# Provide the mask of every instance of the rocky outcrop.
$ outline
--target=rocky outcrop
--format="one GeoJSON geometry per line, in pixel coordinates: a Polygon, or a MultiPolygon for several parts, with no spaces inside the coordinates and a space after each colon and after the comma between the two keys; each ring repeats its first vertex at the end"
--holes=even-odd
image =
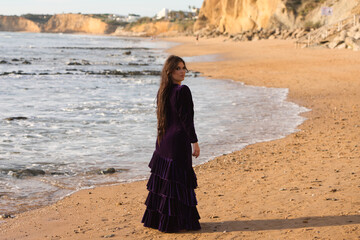
{"type": "Polygon", "coordinates": [[[22,17],[14,16],[0,16],[0,31],[13,31],[32,32],[40,32],[41,29],[38,25],[31,21],[22,17]]]}
{"type": "Polygon", "coordinates": [[[295,18],[292,12],[287,9],[284,1],[278,0],[205,0],[200,11],[198,19],[194,26],[194,32],[204,27],[215,28],[220,32],[233,33],[237,33],[249,30],[253,30],[263,28],[269,28],[275,25],[283,25],[291,29],[295,22],[295,18]]]}
{"type": "Polygon", "coordinates": [[[79,33],[100,34],[104,34],[108,33],[109,28],[107,24],[98,19],[86,16],[79,14],[57,14],[50,18],[47,23],[43,27],[43,32],[60,33],[79,33]]]}
{"type": "Polygon", "coordinates": [[[30,20],[26,19],[22,17],[14,16],[0,16],[0,31],[15,31],[38,32],[63,33],[76,33],[99,34],[105,34],[113,32],[115,29],[99,19],[79,14],[58,14],[53,16],[44,24],[37,24],[30,20]]]}
{"type": "Polygon", "coordinates": [[[110,34],[116,36],[121,36],[128,37],[126,36],[133,37],[141,37],[145,35],[147,33],[141,32],[133,32],[129,30],[127,30],[123,27],[117,27],[117,29],[112,33],[110,34]]]}
{"type": "Polygon", "coordinates": [[[358,51],[360,50],[360,15],[352,15],[349,17],[341,20],[332,24],[327,24],[321,27],[316,29],[312,29],[304,35],[297,39],[296,44],[302,47],[326,47],[332,49],[344,49],[344,48],[353,50],[358,51]]]}
{"type": "Polygon", "coordinates": [[[350,49],[355,51],[359,51],[360,49],[360,24],[359,24],[346,29],[345,29],[333,35],[328,38],[313,44],[313,46],[321,46],[326,47],[332,49],[350,49]]]}
{"type": "MultiPolygon", "coordinates": [[[[308,33],[305,29],[300,28],[300,29],[291,30],[276,28],[277,29],[268,30],[270,29],[251,30],[245,31],[237,34],[233,34],[229,35],[229,39],[230,39],[234,41],[255,41],[265,39],[281,39],[285,40],[292,39],[297,39],[304,36],[308,33]]],[[[216,32],[212,34],[216,34],[216,32]]]]}
{"type": "MultiPolygon", "coordinates": [[[[153,22],[145,23],[133,26],[127,30],[133,34],[131,35],[144,36],[157,36],[161,37],[174,36],[179,35],[177,34],[186,32],[186,29],[184,29],[184,26],[180,24],[175,22],[163,21],[156,21],[158,22],[153,22]]],[[[118,32],[120,32],[119,29],[118,32]]]]}
{"type": "Polygon", "coordinates": [[[313,25],[321,25],[334,23],[349,16],[360,9],[360,0],[339,0],[335,1],[329,0],[317,1],[303,0],[299,1],[289,0],[204,0],[198,19],[194,26],[194,31],[198,31],[202,29],[214,29],[221,33],[226,33],[233,34],[247,31],[251,31],[263,29],[273,29],[278,28],[292,30],[313,25]],[[333,15],[328,17],[321,16],[321,7],[330,5],[333,9],[333,15]]]}

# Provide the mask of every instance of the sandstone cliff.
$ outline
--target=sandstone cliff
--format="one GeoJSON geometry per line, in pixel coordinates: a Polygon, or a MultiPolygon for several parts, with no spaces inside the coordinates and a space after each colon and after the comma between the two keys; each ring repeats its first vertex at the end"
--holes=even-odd
{"type": "Polygon", "coordinates": [[[272,19],[276,18],[280,22],[284,25],[289,27],[294,24],[295,20],[294,16],[291,11],[288,11],[284,2],[280,0],[205,0],[200,11],[198,21],[195,23],[194,30],[200,29],[204,27],[211,27],[216,28],[221,32],[234,33],[262,28],[268,28],[272,23],[272,19]]]}
{"type": "MultiPolygon", "coordinates": [[[[127,27],[127,31],[131,32],[133,35],[142,36],[162,36],[160,37],[174,36],[178,35],[180,33],[192,32],[192,21],[191,23],[181,22],[183,23],[176,22],[162,21],[158,21],[156,22],[151,22],[135,25],[128,28],[127,27]]],[[[121,31],[117,31],[114,33],[120,32],[121,34],[121,31]]]]}
{"type": "Polygon", "coordinates": [[[103,34],[108,33],[109,28],[107,24],[103,22],[99,19],[93,18],[79,14],[57,14],[50,18],[46,24],[45,23],[42,30],[43,32],[60,33],[82,33],[99,34],[103,34]]]}
{"type": "Polygon", "coordinates": [[[14,31],[33,32],[40,32],[40,28],[38,25],[31,21],[22,17],[14,16],[0,16],[0,31],[14,31]]]}
{"type": "Polygon", "coordinates": [[[148,36],[157,35],[165,32],[174,31],[178,31],[178,26],[169,22],[164,22],[166,21],[163,22],[147,23],[135,26],[131,28],[131,31],[137,33],[141,32],[148,36]]]}
{"type": "Polygon", "coordinates": [[[231,34],[251,30],[281,27],[281,28],[292,29],[303,27],[308,22],[319,22],[319,24],[332,23],[343,19],[351,15],[355,7],[359,5],[360,0],[339,0],[335,1],[331,0],[314,1],[306,0],[299,1],[291,0],[204,0],[198,19],[194,26],[194,31],[204,28],[215,28],[220,32],[224,33],[226,32],[231,34]],[[322,6],[329,6],[333,7],[333,15],[326,18],[322,16],[320,10],[322,6]]]}

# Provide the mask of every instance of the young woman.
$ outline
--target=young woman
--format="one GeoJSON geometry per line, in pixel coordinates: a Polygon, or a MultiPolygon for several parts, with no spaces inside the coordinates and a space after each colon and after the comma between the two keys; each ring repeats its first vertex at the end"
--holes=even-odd
{"type": "Polygon", "coordinates": [[[194,190],[197,186],[197,180],[192,165],[192,155],[198,157],[200,153],[197,136],[195,132],[193,119],[194,115],[192,97],[190,89],[185,85],[180,85],[185,77],[187,70],[184,60],[178,56],[170,55],[166,61],[162,70],[160,86],[157,95],[157,134],[156,149],[149,164],[151,171],[151,175],[147,185],[149,193],[145,203],[147,207],[142,220],[143,226],[154,228],[164,232],[176,232],[182,230],[197,230],[201,228],[199,222],[200,217],[196,208],[197,202],[194,190]],[[191,143],[193,148],[192,153],[191,143]]]}

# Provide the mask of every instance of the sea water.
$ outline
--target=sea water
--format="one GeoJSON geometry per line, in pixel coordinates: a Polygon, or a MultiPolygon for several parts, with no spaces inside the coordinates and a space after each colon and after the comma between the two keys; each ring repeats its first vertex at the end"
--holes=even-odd
{"type": "MultiPolygon", "coordinates": [[[[137,38],[122,38],[105,36],[0,32],[0,214],[19,212],[51,203],[75,191],[96,186],[114,184],[142,179],[149,176],[148,164],[155,147],[156,133],[156,109],[155,98],[159,84],[161,68],[168,54],[164,51],[174,43],[163,42],[137,38]],[[116,173],[106,174],[107,168],[114,168],[116,173]]],[[[201,149],[201,156],[193,161],[194,165],[203,163],[216,156],[238,150],[249,144],[281,138],[296,131],[296,127],[305,120],[298,114],[308,110],[291,102],[286,101],[288,90],[284,89],[247,86],[241,83],[228,80],[216,80],[199,77],[197,72],[189,72],[184,82],[192,91],[195,109],[195,125],[201,149]]],[[[207,60],[206,56],[202,56],[201,61],[207,60]]],[[[195,57],[189,60],[196,61],[195,57]]]]}

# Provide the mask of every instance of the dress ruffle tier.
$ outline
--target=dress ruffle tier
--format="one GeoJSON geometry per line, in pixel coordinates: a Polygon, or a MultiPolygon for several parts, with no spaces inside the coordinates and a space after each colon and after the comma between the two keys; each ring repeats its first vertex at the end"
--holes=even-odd
{"type": "Polygon", "coordinates": [[[192,167],[186,169],[176,166],[176,162],[171,159],[162,157],[155,151],[149,164],[151,171],[151,175],[147,185],[149,193],[145,203],[147,207],[142,220],[144,226],[157,229],[163,232],[176,232],[184,229],[187,230],[197,230],[201,228],[199,222],[200,217],[196,207],[197,203],[194,189],[197,187],[197,179],[192,167]]]}

